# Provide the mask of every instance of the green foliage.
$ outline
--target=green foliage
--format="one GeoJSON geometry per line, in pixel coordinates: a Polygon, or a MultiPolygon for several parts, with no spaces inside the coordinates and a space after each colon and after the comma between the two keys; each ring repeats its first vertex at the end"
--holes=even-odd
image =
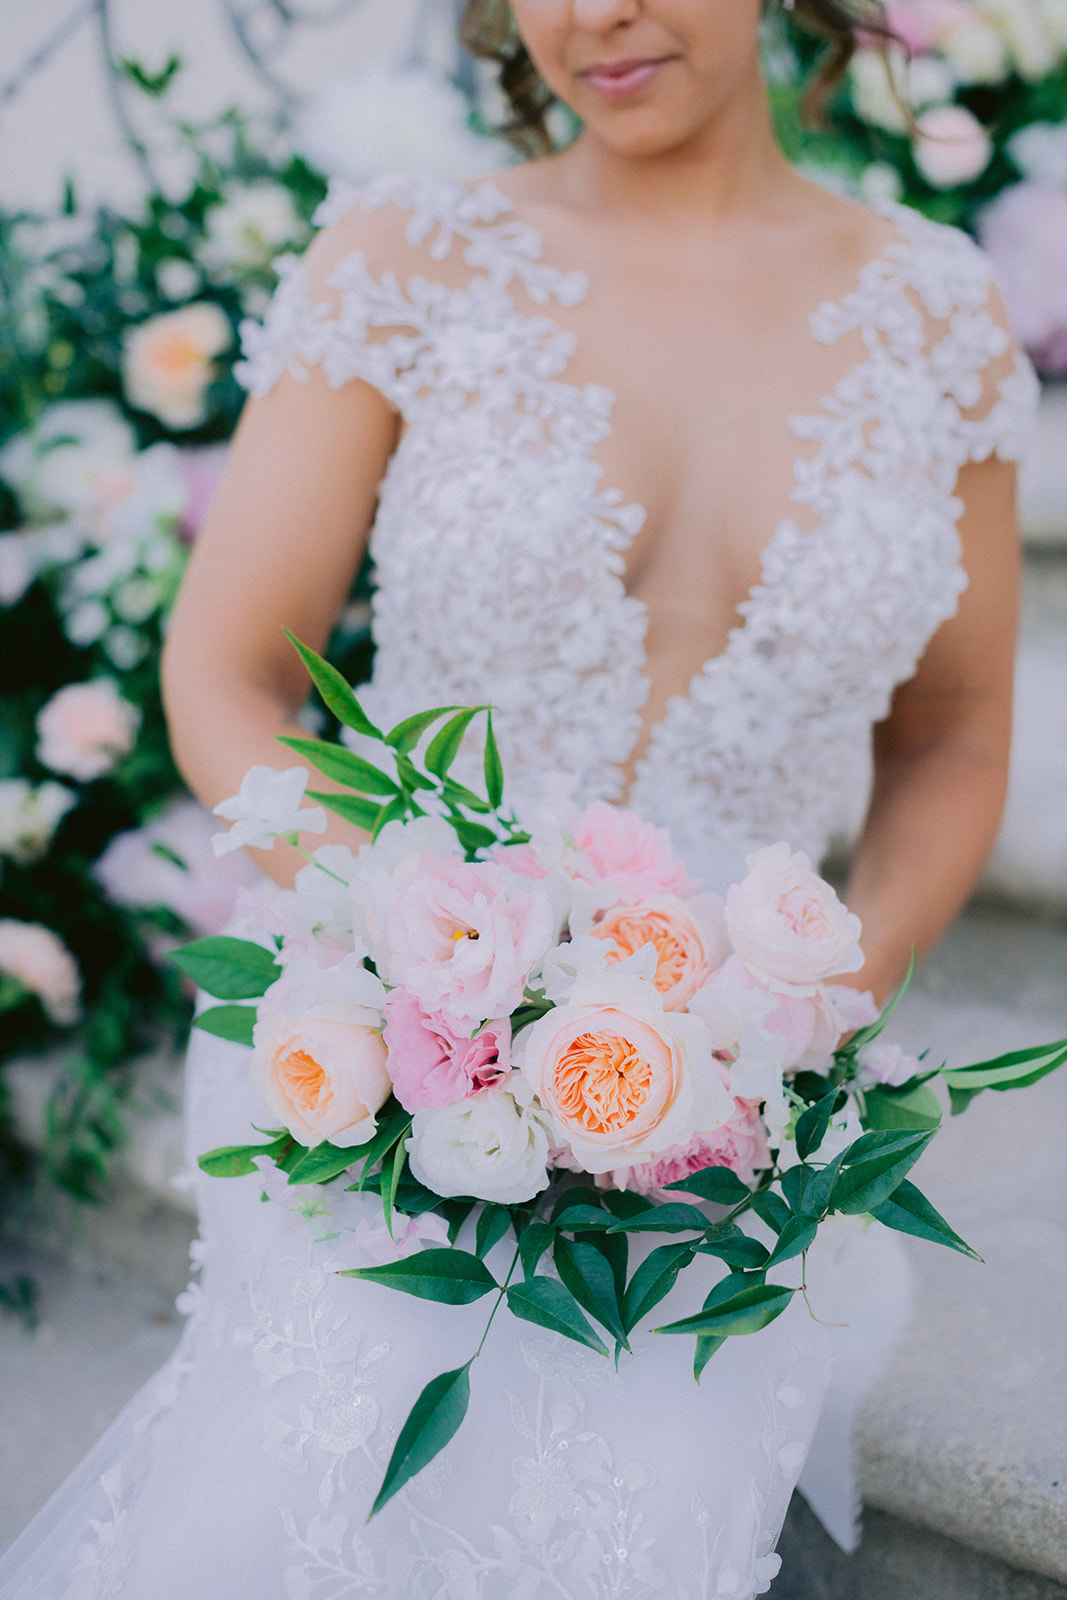
{"type": "Polygon", "coordinates": [[[469,1371],[473,1358],[463,1366],[435,1377],[425,1386],[402,1429],[389,1461],[383,1482],[371,1510],[371,1516],[376,1515],[405,1484],[445,1448],[462,1423],[469,1404],[469,1371]]]}

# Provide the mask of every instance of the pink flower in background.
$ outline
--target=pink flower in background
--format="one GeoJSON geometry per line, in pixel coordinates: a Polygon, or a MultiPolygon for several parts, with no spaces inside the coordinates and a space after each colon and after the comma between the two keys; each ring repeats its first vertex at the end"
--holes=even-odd
{"type": "Polygon", "coordinates": [[[966,0],[888,0],[886,7],[886,19],[891,30],[913,55],[933,50],[944,35],[956,27],[973,25],[975,18],[974,5],[966,0]]]}
{"type": "Polygon", "coordinates": [[[130,405],[152,415],[174,431],[198,427],[207,417],[206,396],[215,375],[214,359],[233,343],[232,325],[220,306],[213,301],[199,301],[151,318],[126,330],[123,336],[122,371],[123,388],[130,405]]]}
{"type": "Polygon", "coordinates": [[[178,454],[177,467],[186,489],[186,498],[179,522],[179,533],[188,542],[194,540],[207,515],[224,473],[229,454],[229,447],[226,443],[198,447],[182,448],[178,454]]]}
{"type": "Polygon", "coordinates": [[[93,873],[109,898],[118,904],[133,907],[166,906],[199,934],[219,933],[231,917],[240,888],[253,886],[261,877],[251,860],[241,851],[217,861],[210,843],[216,827],[210,814],[192,798],[184,797],[171,801],[161,815],[140,828],[115,835],[93,867],[93,873]]]}
{"type": "Polygon", "coordinates": [[[794,853],[782,842],[750,854],[746,859],[749,871],[743,882],[730,886],[726,899],[726,925],[735,950],[742,960],[773,988],[780,984],[814,993],[814,986],[836,974],[860,970],[864,959],[858,942],[862,928],[859,919],[845,908],[832,888],[813,871],[808,857],[801,852],[794,853]]]}
{"type": "Polygon", "coordinates": [[[412,1112],[453,1103],[494,1084],[510,1069],[510,1018],[489,1023],[471,1040],[468,1028],[439,1012],[425,1013],[416,997],[402,989],[393,989],[386,999],[384,1037],[389,1053],[387,1064],[395,1095],[405,1109],[412,1112]]]}
{"type": "Polygon", "coordinates": [[[42,924],[4,918],[0,922],[0,972],[10,975],[27,990],[38,997],[51,1020],[58,1025],[69,1026],[79,1019],[81,982],[77,964],[64,943],[52,930],[42,924]]]}
{"type": "Polygon", "coordinates": [[[917,116],[918,137],[913,141],[913,154],[916,165],[928,183],[939,189],[948,189],[971,182],[986,169],[993,153],[993,146],[989,134],[973,114],[964,106],[953,104],[932,106],[917,116]]]}
{"type": "Polygon", "coordinates": [[[901,1087],[922,1070],[922,1065],[918,1058],[907,1052],[897,1043],[876,1039],[861,1048],[858,1054],[858,1061],[866,1079],[890,1087],[901,1087]]]}
{"type": "Polygon", "coordinates": [[[483,1019],[509,1014],[520,1003],[528,976],[551,944],[554,930],[552,906],[547,896],[518,887],[507,871],[492,862],[468,864],[456,859],[427,853],[395,898],[384,919],[384,968],[386,980],[415,994],[427,1012],[443,1011],[459,1019],[483,1019]]]}
{"type": "MultiPolygon", "coordinates": [[[[573,837],[577,849],[584,854],[596,880],[610,880],[618,886],[620,897],[633,902],[656,892],[685,896],[691,889],[683,866],[673,858],[670,836],[666,829],[653,826],[632,812],[601,801],[594,801],[584,811],[574,826],[573,837]]],[[[574,875],[588,878],[591,874],[579,867],[574,875]]]]}
{"type": "Polygon", "coordinates": [[[619,1169],[598,1177],[598,1185],[632,1190],[647,1195],[697,1171],[716,1166],[728,1167],[748,1185],[754,1183],[756,1171],[771,1164],[770,1150],[759,1112],[759,1102],[739,1100],[734,1101],[736,1109],[732,1117],[712,1133],[695,1135],[687,1144],[674,1146],[650,1161],[634,1167],[619,1169]]]}
{"type": "Polygon", "coordinates": [[[116,683],[110,679],[97,678],[87,682],[70,684],[56,692],[37,715],[36,724],[38,737],[37,756],[43,765],[81,781],[91,781],[110,771],[118,759],[132,749],[141,723],[141,711],[121,696],[116,683]]]}
{"type": "Polygon", "coordinates": [[[998,272],[1007,306],[1016,333],[1041,368],[1048,373],[1067,373],[1067,188],[1050,183],[1025,181],[1007,188],[977,216],[980,243],[990,253],[998,272]]]}

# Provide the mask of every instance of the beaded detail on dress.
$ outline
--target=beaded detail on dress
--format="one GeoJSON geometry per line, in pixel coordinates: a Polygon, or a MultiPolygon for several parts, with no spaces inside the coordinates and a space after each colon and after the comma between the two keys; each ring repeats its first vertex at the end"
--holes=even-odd
{"type": "MultiPolygon", "coordinates": [[[[391,201],[408,213],[407,240],[441,262],[458,246],[473,273],[461,289],[388,271],[375,278],[358,251],[341,260],[329,280],[340,307],[313,303],[300,261],[283,260],[281,286],[262,327],[246,323],[242,382],[263,395],[286,369],[299,376],[320,363],[332,385],[361,377],[384,393],[408,425],[386,476],[370,544],[377,572],[375,677],[365,694],[373,714],[388,725],[428,703],[493,701],[513,800],[533,802],[552,769],[574,775],[578,798],[622,798],[622,766],[635,746],[645,697],[644,606],[623,588],[624,551],[645,520],[642,508],[603,488],[592,450],[610,432],[611,390],[565,381],[575,339],[546,315],[523,315],[509,292],[517,282],[537,305],[581,303],[586,281],[543,264],[541,240],[489,182],[470,192],[441,178],[395,177],[333,195],[320,216],[330,222],[355,204],[371,212],[391,201]]],[[[810,317],[812,336],[826,345],[858,330],[867,351],[814,414],[789,419],[796,440],[817,443],[815,455],[797,460],[795,497],[819,518],[813,532],[783,520],[769,538],[761,575],[722,654],[707,662],[653,730],[629,797],[639,812],[671,828],[682,855],[696,860],[785,838],[818,858],[839,818],[840,793],[825,775],[860,747],[964,588],[953,489],[959,467],[994,452],[1014,458],[1036,395],[1036,379],[1022,355],[990,396],[984,370],[1011,347],[1008,334],[989,312],[991,268],[966,236],[893,206],[897,238],[861,271],[856,290],[810,317]]]]}

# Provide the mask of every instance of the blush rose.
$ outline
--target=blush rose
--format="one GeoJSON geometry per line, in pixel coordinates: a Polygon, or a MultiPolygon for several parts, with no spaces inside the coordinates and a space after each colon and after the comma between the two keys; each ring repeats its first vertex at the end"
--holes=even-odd
{"type": "Polygon", "coordinates": [[[817,985],[834,974],[859,970],[865,961],[859,945],[861,922],[843,906],[833,889],[813,871],[808,857],[781,842],[747,856],[747,878],[729,888],[726,898],[726,925],[735,953],[772,988],[782,985],[797,993],[813,994],[817,985]]]}
{"type": "Polygon", "coordinates": [[[614,941],[616,949],[608,954],[609,965],[627,958],[648,943],[656,950],[657,964],[653,981],[666,1010],[682,1010],[708,977],[728,957],[729,945],[723,922],[721,904],[715,896],[701,896],[707,915],[698,919],[690,905],[675,896],[662,896],[634,905],[620,905],[606,911],[590,930],[594,937],[614,941]]]}
{"type": "Polygon", "coordinates": [[[102,776],[113,768],[117,760],[133,747],[141,722],[141,711],[120,695],[117,684],[111,679],[99,678],[85,682],[69,684],[56,692],[37,715],[38,759],[53,771],[87,782],[102,776]]]}

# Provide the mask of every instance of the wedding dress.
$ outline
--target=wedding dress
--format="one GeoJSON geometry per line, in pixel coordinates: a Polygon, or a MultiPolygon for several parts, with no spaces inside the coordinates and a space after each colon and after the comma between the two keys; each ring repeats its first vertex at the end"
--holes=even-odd
{"type": "MultiPolygon", "coordinates": [[[[261,1179],[197,1180],[202,1278],[179,1302],[191,1319],[175,1358],[141,1391],[0,1564],[1,1600],[628,1600],[746,1600],[767,1590],[779,1566],[774,1547],[796,1478],[842,1544],[856,1537],[850,1425],[865,1382],[882,1361],[906,1313],[906,1271],[894,1236],[850,1221],[832,1229],[808,1262],[809,1297],[757,1335],[728,1340],[695,1384],[687,1342],[639,1332],[620,1365],[502,1314],[473,1370],[469,1416],[450,1446],[370,1524],[366,1516],[402,1420],[427,1380],[469,1358],[484,1326],[484,1307],[446,1308],[335,1275],[365,1260],[376,1201],[297,1190],[263,1202],[261,1179]]],[[[405,260],[375,270],[362,253],[348,254],[332,273],[333,300],[314,299],[301,262],[289,258],[263,326],[247,328],[244,381],[255,394],[319,364],[335,386],[358,377],[379,388],[407,423],[382,486],[374,530],[376,667],[363,701],[381,726],[432,704],[492,702],[514,803],[530,807],[565,773],[576,799],[619,798],[645,695],[643,606],[623,588],[623,555],[644,514],[601,483],[594,447],[610,433],[611,392],[567,381],[576,340],[548,312],[581,304],[586,282],[544,262],[539,238],[489,182],[470,192],[439,178],[401,177],[326,202],[326,221],[352,206],[405,217],[405,260]]],[[[797,462],[795,499],[817,515],[814,531],[781,522],[728,645],[667,708],[638,767],[629,802],[671,831],[689,866],[715,888],[735,877],[746,850],[783,838],[819,859],[837,819],[841,777],[964,587],[953,486],[965,461],[1014,456],[1037,386],[990,306],[990,268],[966,237],[895,207],[893,238],[844,299],[813,312],[811,336],[826,345],[857,334],[861,357],[813,415],[790,418],[793,435],[816,448],[797,462]]],[[[188,1155],[254,1136],[245,1051],[200,1035],[190,1050],[188,1155]]],[[[685,1274],[656,1321],[697,1309],[720,1265],[709,1260],[703,1282],[685,1274]]]]}

